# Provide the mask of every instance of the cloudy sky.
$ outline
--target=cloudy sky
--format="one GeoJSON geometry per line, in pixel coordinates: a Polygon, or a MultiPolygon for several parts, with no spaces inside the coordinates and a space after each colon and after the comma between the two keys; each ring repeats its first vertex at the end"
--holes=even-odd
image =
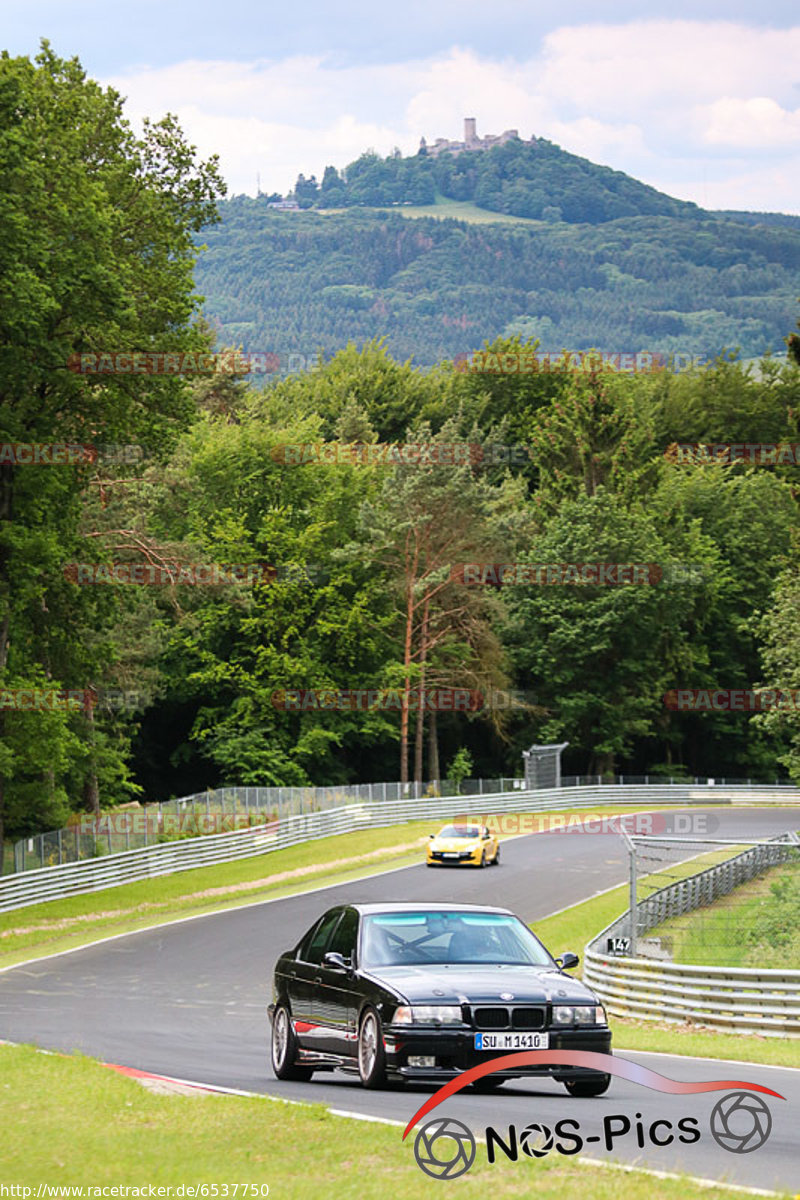
{"type": "Polygon", "coordinates": [[[0,0],[0,46],[15,54],[34,54],[42,36],[63,56],[78,55],[90,75],[124,94],[132,121],[173,111],[203,156],[217,152],[231,192],[255,193],[258,174],[263,190],[287,192],[300,172],[320,175],[328,162],[341,167],[365,150],[416,152],[420,136],[458,138],[466,115],[477,117],[479,134],[513,128],[549,138],[575,153],[617,168],[670,193],[705,206],[800,213],[800,14],[795,0],[608,0],[607,4],[535,0],[409,0],[383,5],[377,0],[192,0],[192,4],[162,0],[0,0]]]}

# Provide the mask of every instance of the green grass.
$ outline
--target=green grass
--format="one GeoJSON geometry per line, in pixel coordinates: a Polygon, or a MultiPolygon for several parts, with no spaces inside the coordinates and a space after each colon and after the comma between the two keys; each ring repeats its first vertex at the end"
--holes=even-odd
{"type": "Polygon", "coordinates": [[[776,903],[770,889],[773,882],[788,875],[787,865],[783,864],[738,887],[709,906],[669,919],[648,933],[648,937],[660,937],[666,943],[675,961],[698,965],[732,966],[777,965],[788,970],[800,969],[800,937],[796,936],[783,945],[774,963],[767,962],[764,956],[770,954],[769,945],[755,947],[750,934],[758,920],[764,916],[765,906],[776,903]]]}
{"type": "MultiPolygon", "coordinates": [[[[336,1117],[320,1105],[290,1104],[275,1099],[208,1095],[158,1095],[87,1058],[41,1054],[29,1047],[0,1046],[0,1125],[4,1131],[2,1184],[11,1185],[115,1186],[179,1186],[217,1185],[219,1197],[235,1183],[269,1187],[269,1195],[277,1200],[307,1200],[311,1196],[324,1196],[326,1200],[422,1200],[440,1185],[420,1171],[413,1154],[413,1132],[404,1143],[400,1127],[336,1117]]],[[[578,1195],[598,1200],[616,1200],[622,1187],[629,1200],[732,1200],[740,1194],[723,1185],[703,1188],[687,1179],[658,1179],[645,1174],[589,1165],[558,1155],[488,1166],[484,1146],[479,1145],[474,1166],[456,1185],[459,1197],[481,1200],[489,1193],[504,1200],[535,1194],[545,1200],[572,1200],[578,1195]]],[[[408,1115],[417,1103],[409,1096],[408,1115]]]]}
{"type": "MultiPolygon", "coordinates": [[[[614,1049],[626,1049],[723,1059],[727,1058],[750,1062],[800,1068],[800,1042],[775,1038],[763,1038],[757,1035],[723,1034],[696,1028],[690,1024],[682,1025],[642,1022],[610,1017],[614,1049]]],[[[561,913],[532,924],[534,931],[553,953],[558,954],[565,950],[572,950],[582,955],[586,942],[628,909],[628,887],[625,885],[574,906],[561,913]]],[[[582,965],[573,974],[581,976],[582,965]]]]}
{"type": "MultiPolygon", "coordinates": [[[[39,954],[53,953],[87,944],[108,936],[150,927],[174,918],[187,917],[230,908],[260,900],[276,898],[331,883],[343,883],[386,868],[420,863],[426,838],[444,823],[440,820],[425,820],[335,836],[241,860],[150,879],[0,914],[0,967],[14,965],[39,954]]],[[[655,809],[612,806],[579,808],[559,814],[565,817],[586,813],[610,815],[655,809]]],[[[528,814],[517,814],[523,821],[528,814]]]]}
{"type": "MultiPolygon", "coordinates": [[[[360,878],[370,872],[419,862],[427,836],[440,822],[422,821],[323,839],[251,859],[190,871],[0,914],[0,967],[11,966],[36,956],[88,944],[103,937],[152,926],[171,919],[231,908],[261,899],[289,895],[317,886],[360,878]],[[364,857],[375,852],[386,852],[381,859],[364,857]],[[401,849],[413,841],[418,845],[412,852],[401,849]],[[284,877],[288,871],[299,872],[292,879],[284,877]]],[[[800,1067],[800,1051],[795,1043],[743,1035],[722,1035],[680,1026],[612,1019],[615,1043],[632,1049],[725,1058],[800,1067]]],[[[582,955],[586,942],[627,909],[628,887],[624,885],[533,924],[536,932],[555,955],[570,949],[582,955]]],[[[617,807],[570,810],[565,816],[586,812],[608,815],[639,810],[617,807]]],[[[671,867],[671,872],[689,874],[705,864],[706,856],[671,867]]]]}
{"type": "Polygon", "coordinates": [[[258,900],[273,898],[329,883],[340,882],[391,866],[419,862],[432,823],[421,821],[336,836],[229,863],[200,868],[40,904],[0,914],[0,968],[40,954],[54,953],[116,934],[153,926],[168,920],[231,908],[258,900]]]}
{"type": "Polygon", "coordinates": [[[340,214],[344,212],[387,211],[411,218],[432,217],[439,219],[451,218],[466,222],[480,224],[497,223],[521,225],[529,227],[537,227],[547,225],[542,220],[514,216],[481,208],[471,201],[458,201],[439,196],[435,203],[426,205],[392,205],[375,208],[323,209],[317,211],[326,214],[340,214]]]}

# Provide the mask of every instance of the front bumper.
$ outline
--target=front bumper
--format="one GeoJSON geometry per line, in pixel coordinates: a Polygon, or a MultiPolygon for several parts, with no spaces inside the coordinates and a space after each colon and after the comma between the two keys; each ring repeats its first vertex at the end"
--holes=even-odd
{"type": "MultiPolygon", "coordinates": [[[[407,1027],[387,1027],[384,1033],[387,1071],[408,1079],[444,1082],[477,1065],[512,1054],[517,1051],[479,1051],[474,1048],[474,1029],[443,1030],[412,1030],[407,1027]],[[437,1065],[422,1067],[408,1065],[409,1057],[434,1057],[437,1065]]],[[[578,1050],[609,1053],[611,1046],[611,1031],[607,1026],[589,1029],[549,1030],[549,1050],[578,1050]]],[[[498,1077],[549,1076],[560,1080],[590,1075],[592,1073],[570,1066],[547,1065],[536,1067],[517,1067],[507,1071],[497,1070],[498,1077]]]]}
{"type": "Polygon", "coordinates": [[[483,849],[479,848],[473,851],[459,852],[458,857],[445,857],[445,852],[433,851],[429,849],[427,853],[427,861],[429,865],[444,865],[448,866],[469,865],[477,865],[481,862],[482,850],[483,849]]]}

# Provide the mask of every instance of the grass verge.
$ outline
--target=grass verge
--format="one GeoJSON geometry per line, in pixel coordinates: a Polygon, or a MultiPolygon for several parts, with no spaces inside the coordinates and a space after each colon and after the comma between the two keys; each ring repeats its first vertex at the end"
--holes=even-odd
{"type": "Polygon", "coordinates": [[[439,219],[450,218],[477,224],[497,223],[521,225],[531,227],[543,227],[546,223],[540,220],[515,216],[478,207],[474,202],[453,200],[439,195],[434,203],[423,205],[407,205],[403,204],[368,207],[354,209],[340,208],[316,210],[323,215],[334,215],[349,212],[392,212],[408,218],[431,217],[439,219]]]}
{"type": "MultiPolygon", "coordinates": [[[[765,1038],[755,1035],[717,1033],[688,1024],[681,1025],[653,1022],[642,1022],[610,1017],[614,1047],[671,1054],[737,1060],[788,1067],[800,1068],[800,1041],[777,1038],[765,1038]]],[[[560,913],[532,924],[536,934],[556,954],[569,949],[581,954],[587,941],[626,910],[628,903],[628,889],[626,885],[571,907],[560,913]]],[[[574,974],[581,974],[580,966],[574,974]]]]}
{"type": "Polygon", "coordinates": [[[770,957],[785,970],[800,970],[800,855],[795,862],[776,866],[707,906],[667,920],[647,933],[649,938],[659,938],[670,951],[675,961],[698,965],[722,965],[736,967],[764,965],[770,957]],[[773,889],[773,884],[787,895],[782,900],[773,889]]]}
{"type": "MultiPolygon", "coordinates": [[[[258,900],[294,894],[305,889],[364,877],[374,865],[376,871],[421,862],[422,849],[433,824],[428,820],[314,841],[259,857],[155,879],[0,914],[0,968],[14,965],[41,954],[56,953],[124,932],[151,927],[171,919],[227,909],[258,900]]],[[[611,1018],[615,1044],[632,1049],[732,1059],[783,1066],[800,1066],[800,1049],[796,1043],[745,1035],[724,1035],[687,1026],[664,1025],[611,1018]]],[[[554,954],[569,949],[582,954],[586,941],[627,908],[628,888],[623,885],[534,924],[537,933],[554,954]]],[[[607,815],[641,810],[617,807],[569,810],[564,816],[586,812],[607,815]]],[[[699,868],[695,860],[682,865],[687,874],[699,868]]]]}
{"type": "MultiPolygon", "coordinates": [[[[421,863],[426,837],[443,823],[427,820],[339,835],[236,861],[155,878],[0,914],[0,968],[23,962],[28,958],[78,947],[108,936],[150,927],[169,920],[219,911],[260,900],[278,898],[312,888],[363,877],[371,872],[421,863]]],[[[566,818],[583,813],[611,815],[656,809],[612,806],[604,808],[578,808],[557,814],[566,818]]],[[[523,821],[527,814],[517,814],[523,821]]]]}
{"type": "MultiPolygon", "coordinates": [[[[86,1058],[44,1055],[28,1047],[0,1046],[0,1125],[14,1135],[4,1139],[2,1183],[37,1188],[39,1184],[92,1187],[121,1185],[129,1187],[166,1186],[207,1186],[206,1196],[233,1197],[233,1184],[249,1184],[246,1196],[268,1194],[281,1200],[308,1200],[308,1196],[324,1194],[327,1200],[415,1199],[429,1196],[438,1183],[420,1171],[413,1154],[413,1134],[402,1143],[401,1128],[340,1118],[319,1105],[290,1104],[273,1099],[208,1095],[158,1095],[86,1058]]],[[[458,1182],[458,1196],[514,1198],[535,1194],[548,1200],[574,1200],[576,1194],[598,1200],[617,1200],[621,1184],[630,1200],[729,1200],[742,1194],[724,1186],[702,1187],[687,1179],[659,1179],[637,1171],[625,1173],[560,1157],[487,1165],[485,1147],[479,1144],[474,1165],[458,1182]]]]}

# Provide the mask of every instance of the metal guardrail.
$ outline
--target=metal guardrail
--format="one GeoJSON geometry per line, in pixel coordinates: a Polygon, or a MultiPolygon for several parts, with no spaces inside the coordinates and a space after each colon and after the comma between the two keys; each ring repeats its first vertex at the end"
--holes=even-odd
{"type": "MultiPolygon", "coordinates": [[[[223,787],[167,801],[109,808],[96,817],[75,813],[67,826],[17,840],[13,845],[13,872],[20,872],[80,861],[163,842],[174,836],[204,836],[310,812],[316,812],[363,802],[400,800],[429,795],[490,794],[524,788],[524,779],[506,778],[463,780],[460,786],[446,779],[438,784],[386,782],[320,787],[223,787]]],[[[0,858],[0,878],[3,872],[0,858]]]]}
{"type": "Polygon", "coordinates": [[[676,785],[603,786],[503,792],[473,796],[429,797],[348,805],[322,812],[295,815],[250,828],[165,843],[88,860],[19,873],[0,880],[0,911],[6,911],[72,895],[92,892],[132,882],[266,853],[319,838],[418,819],[442,820],[463,815],[483,813],[541,812],[603,804],[638,805],[768,801],[800,805],[800,789],[734,789],[723,793],[721,789],[676,785]]]}
{"type": "MultiPolygon", "coordinates": [[[[641,957],[612,956],[602,950],[607,939],[631,933],[631,909],[602,930],[585,948],[583,980],[597,992],[612,1015],[636,1019],[680,1023],[693,1022],[721,1031],[800,1038],[800,970],[724,967],[675,963],[641,957]]],[[[730,859],[660,889],[637,905],[636,922],[637,936],[660,925],[664,920],[707,905],[770,867],[800,856],[800,845],[794,833],[753,846],[730,859]]]]}
{"type": "Polygon", "coordinates": [[[722,862],[655,891],[637,905],[637,937],[655,928],[671,917],[679,916],[712,903],[769,868],[785,861],[794,856],[794,849],[773,840],[773,844],[756,845],[722,862]]]}
{"type": "MultiPolygon", "coordinates": [[[[525,789],[525,780],[512,777],[466,779],[457,784],[452,781],[399,783],[390,781],[320,787],[224,787],[166,801],[107,809],[95,819],[86,814],[74,814],[68,826],[18,839],[13,845],[12,871],[19,872],[79,861],[151,845],[172,835],[200,836],[300,814],[360,803],[440,796],[485,796],[525,789]]],[[[730,788],[753,787],[751,780],[661,778],[654,776],[593,776],[562,777],[559,788],[631,785],[716,786],[718,793],[730,788]]],[[[3,859],[0,854],[0,878],[3,874],[3,859]]]]}
{"type": "Polygon", "coordinates": [[[582,979],[601,996],[611,1015],[636,1019],[680,1023],[693,1022],[717,1031],[800,1038],[800,971],[693,966],[642,959],[604,959],[587,948],[582,979]]]}

